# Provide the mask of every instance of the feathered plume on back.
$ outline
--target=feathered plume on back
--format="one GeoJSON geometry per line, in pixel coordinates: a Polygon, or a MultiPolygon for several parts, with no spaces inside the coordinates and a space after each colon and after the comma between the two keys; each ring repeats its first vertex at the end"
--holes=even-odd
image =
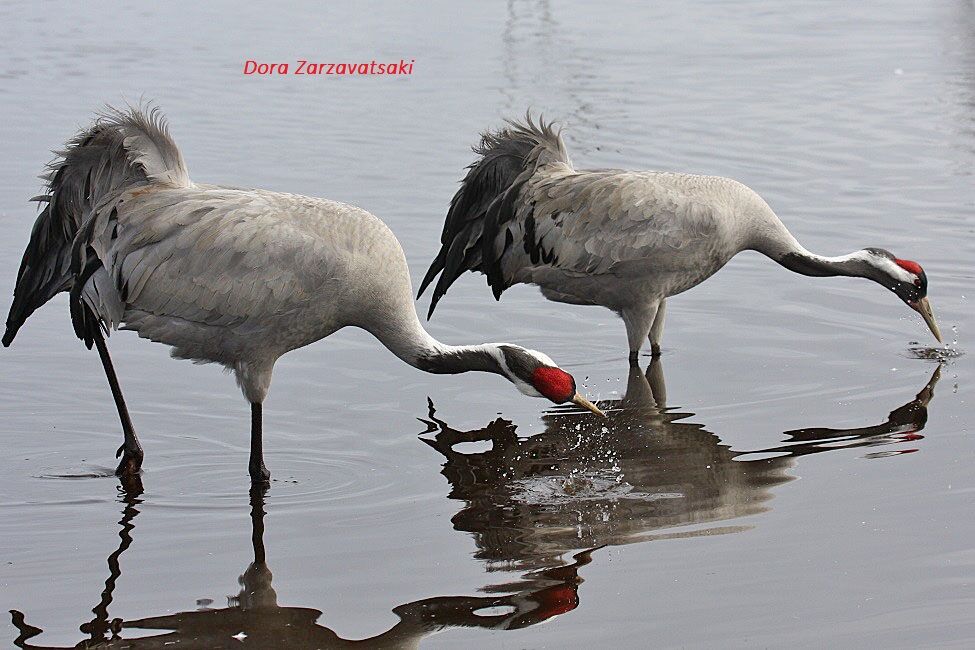
{"type": "Polygon", "coordinates": [[[169,134],[166,121],[158,107],[153,107],[147,111],[141,109],[133,108],[126,112],[109,108],[96,125],[100,124],[104,129],[117,131],[123,137],[122,144],[130,164],[140,168],[149,181],[175,187],[187,187],[191,182],[181,152],[169,134]]]}
{"type": "Polygon", "coordinates": [[[501,274],[499,260],[510,241],[498,248],[495,241],[502,225],[515,218],[517,198],[524,184],[538,168],[551,163],[571,164],[560,133],[553,128],[553,123],[545,124],[541,117],[536,125],[529,112],[523,122],[507,121],[508,126],[496,131],[483,133],[480,144],[472,149],[480,157],[468,167],[468,171],[450,205],[441,238],[442,246],[420,285],[418,298],[440,272],[440,276],[433,294],[427,318],[432,314],[439,300],[458,277],[466,271],[478,271],[485,274],[497,299],[507,286],[501,274]]]}
{"type": "Polygon", "coordinates": [[[46,181],[46,193],[33,199],[46,205],[36,220],[20,268],[2,342],[5,347],[10,344],[21,326],[32,313],[58,293],[73,288],[78,271],[72,268],[73,241],[100,202],[109,196],[136,185],[159,184],[170,186],[189,186],[191,182],[180,151],[168,133],[165,121],[158,109],[129,108],[126,112],[108,107],[93,124],[68,141],[41,178],[46,181]]]}

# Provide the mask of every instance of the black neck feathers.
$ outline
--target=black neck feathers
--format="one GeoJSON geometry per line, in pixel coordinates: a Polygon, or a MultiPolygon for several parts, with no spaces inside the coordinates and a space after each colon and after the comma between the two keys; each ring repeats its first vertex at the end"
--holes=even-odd
{"type": "Polygon", "coordinates": [[[433,352],[422,355],[416,360],[416,367],[423,371],[438,374],[456,374],[471,371],[481,371],[501,374],[502,370],[495,356],[482,347],[463,347],[440,352],[433,352]]]}

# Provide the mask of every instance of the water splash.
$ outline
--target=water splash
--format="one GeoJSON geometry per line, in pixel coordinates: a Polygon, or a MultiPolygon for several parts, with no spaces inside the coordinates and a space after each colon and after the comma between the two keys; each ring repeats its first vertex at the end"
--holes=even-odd
{"type": "Polygon", "coordinates": [[[908,349],[908,356],[918,359],[931,360],[941,363],[950,361],[964,355],[964,351],[956,347],[947,346],[941,347],[913,346],[908,349]]]}

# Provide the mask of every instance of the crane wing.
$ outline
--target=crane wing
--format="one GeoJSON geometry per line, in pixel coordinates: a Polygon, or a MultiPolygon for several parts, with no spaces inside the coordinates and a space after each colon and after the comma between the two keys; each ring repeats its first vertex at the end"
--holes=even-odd
{"type": "Polygon", "coordinates": [[[540,266],[556,268],[570,274],[590,275],[619,274],[648,265],[688,264],[687,252],[710,240],[719,226],[713,201],[695,201],[693,189],[680,182],[687,176],[650,172],[635,172],[614,170],[576,171],[566,168],[555,168],[532,176],[523,189],[514,218],[495,239],[496,250],[500,254],[507,284],[528,281],[518,275],[540,266]]]}
{"type": "Polygon", "coordinates": [[[567,276],[584,276],[673,269],[680,277],[705,277],[723,241],[714,235],[723,225],[718,213],[727,207],[722,200],[728,179],[680,174],[610,170],[577,171],[572,165],[559,131],[550,124],[533,121],[529,115],[523,122],[509,122],[504,129],[483,133],[477,154],[452,201],[441,237],[441,248],[420,285],[420,294],[436,280],[428,316],[455,280],[466,271],[482,272],[497,299],[507,287],[517,283],[556,284],[567,276]]]}
{"type": "Polygon", "coordinates": [[[197,324],[228,328],[244,326],[258,327],[307,307],[329,277],[327,245],[302,223],[300,211],[319,212],[314,200],[262,191],[198,186],[190,188],[144,188],[123,194],[100,208],[82,231],[86,242],[104,268],[85,283],[85,299],[107,326],[117,327],[123,318],[122,308],[197,324]],[[114,310],[110,290],[118,292],[114,310]]]}
{"type": "MultiPolygon", "coordinates": [[[[36,221],[22,260],[2,344],[9,345],[24,322],[34,311],[61,291],[78,289],[72,262],[73,242],[80,228],[102,201],[127,189],[152,184],[162,187],[188,187],[192,184],[178,147],[169,135],[165,120],[157,109],[133,108],[123,111],[108,108],[94,123],[71,138],[42,176],[46,181],[46,193],[34,199],[46,204],[36,221]]],[[[76,313],[85,321],[90,317],[82,313],[76,313]]],[[[82,311],[75,304],[73,311],[82,311]]]]}

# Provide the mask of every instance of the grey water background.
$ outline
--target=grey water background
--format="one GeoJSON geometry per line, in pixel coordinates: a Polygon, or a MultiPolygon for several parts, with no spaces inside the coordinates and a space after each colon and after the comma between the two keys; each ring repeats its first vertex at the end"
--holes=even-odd
{"type": "MultiPolygon", "coordinates": [[[[185,647],[313,647],[379,635],[388,645],[526,647],[808,646],[971,647],[975,637],[975,471],[970,353],[941,366],[910,351],[934,343],[921,322],[889,293],[862,280],[799,278],[756,254],[742,254],[707,283],[671,301],[661,363],[629,373],[622,324],[606,310],[548,303],[533,288],[514,287],[497,304],[479,275],[458,280],[428,327],[448,343],[507,340],[548,352],[600,400],[628,399],[606,424],[523,397],[495,376],[428,376],[401,363],[362,331],[348,330],[280,359],[265,411],[265,457],[276,481],[252,511],[246,474],[248,410],[233,381],[214,366],[193,366],[126,332],[109,342],[146,456],[143,493],[124,493],[110,474],[121,433],[100,364],[72,335],[64,295],[33,316],[0,362],[0,604],[20,625],[0,625],[0,645],[68,646],[115,631],[125,640],[160,635],[185,647]]],[[[938,321],[954,349],[969,348],[975,245],[975,8],[969,0],[875,3],[819,2],[589,3],[514,1],[506,3],[306,3],[272,8],[225,2],[165,5],[7,2],[0,6],[0,304],[5,312],[41,185],[36,177],[57,147],[105,103],[154,99],[164,109],[194,179],[329,197],[362,206],[383,218],[402,241],[416,282],[437,250],[443,215],[479,131],[532,108],[561,121],[576,165],[680,170],[734,176],[762,194],[807,248],[828,255],[878,245],[925,265],[938,321]],[[299,58],[336,61],[416,59],[414,75],[404,78],[244,77],[243,60],[291,62],[299,58]]]]}

